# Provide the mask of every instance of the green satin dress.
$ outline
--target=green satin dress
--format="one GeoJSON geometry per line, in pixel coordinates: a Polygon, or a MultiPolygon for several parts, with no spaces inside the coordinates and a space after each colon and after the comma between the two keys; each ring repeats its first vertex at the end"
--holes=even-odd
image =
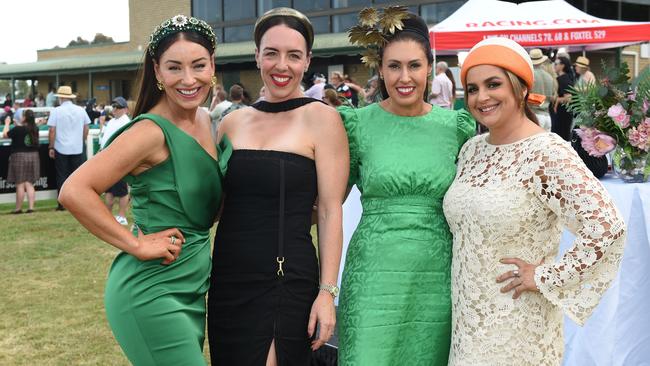
{"type": "Polygon", "coordinates": [[[117,340],[131,363],[138,366],[143,365],[207,365],[203,353],[206,311],[205,295],[208,289],[211,266],[210,249],[210,232],[219,208],[222,194],[222,180],[232,148],[228,140],[224,138],[218,148],[218,161],[212,158],[195,139],[161,116],[150,114],[143,114],[114,134],[109,143],[118,135],[141,119],[149,119],[158,125],[163,132],[170,154],[168,159],[136,176],[128,176],[124,178],[131,188],[132,209],[135,223],[134,234],[137,235],[137,228],[147,234],[171,228],[179,228],[186,239],[179,257],[171,265],[161,265],[162,259],[142,261],[124,252],[119,253],[110,270],[105,291],[105,304],[108,321],[117,340]]]}
{"type": "Polygon", "coordinates": [[[462,145],[475,133],[475,123],[468,113],[442,109],[436,106],[425,116],[405,117],[391,114],[376,103],[360,109],[339,108],[348,134],[350,149],[350,185],[356,184],[360,191],[363,210],[360,222],[349,243],[343,275],[339,305],[339,365],[378,366],[407,365],[447,366],[451,334],[451,302],[450,273],[452,238],[442,210],[442,198],[455,177],[457,155],[462,145]]]}

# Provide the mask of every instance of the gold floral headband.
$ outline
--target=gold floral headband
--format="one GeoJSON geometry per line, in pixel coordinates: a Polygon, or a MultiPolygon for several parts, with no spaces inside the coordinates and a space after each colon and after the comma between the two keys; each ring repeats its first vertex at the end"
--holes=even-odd
{"type": "Polygon", "coordinates": [[[359,24],[353,27],[349,30],[348,35],[350,42],[366,48],[366,50],[363,54],[361,60],[367,67],[372,68],[378,67],[380,61],[378,51],[381,47],[385,46],[389,38],[395,34],[396,30],[402,30],[404,25],[403,20],[407,19],[411,16],[406,6],[392,6],[384,8],[382,12],[375,8],[365,8],[359,14],[359,24]]]}

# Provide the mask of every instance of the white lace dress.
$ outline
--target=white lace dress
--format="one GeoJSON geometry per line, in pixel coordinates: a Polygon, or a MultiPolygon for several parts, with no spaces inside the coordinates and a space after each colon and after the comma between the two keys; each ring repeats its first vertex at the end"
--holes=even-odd
{"type": "Polygon", "coordinates": [[[460,153],[457,174],[444,199],[444,211],[453,236],[452,287],[453,321],[449,365],[561,365],[563,351],[562,321],[564,313],[579,324],[584,324],[615,276],[622,256],[625,237],[625,226],[620,214],[602,185],[589,171],[568,143],[553,133],[540,133],[511,144],[491,145],[487,142],[488,134],[477,136],[467,142],[460,153]],[[516,257],[531,263],[545,262],[535,271],[535,281],[541,293],[524,292],[519,299],[512,300],[513,291],[503,294],[499,289],[510,282],[496,283],[496,277],[517,266],[502,264],[498,260],[508,257],[516,257]],[[557,257],[562,228],[567,228],[577,235],[572,247],[558,262],[557,257]]]}

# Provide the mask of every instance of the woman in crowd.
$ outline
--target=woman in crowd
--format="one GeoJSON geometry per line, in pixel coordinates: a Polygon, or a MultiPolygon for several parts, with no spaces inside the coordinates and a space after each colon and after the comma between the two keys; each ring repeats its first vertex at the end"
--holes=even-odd
{"type": "Polygon", "coordinates": [[[445,71],[445,74],[451,82],[452,86],[452,92],[451,96],[450,105],[451,109],[454,109],[456,98],[456,93],[455,95],[456,89],[456,84],[455,79],[452,72],[448,67],[445,71]]]}
{"type": "Polygon", "coordinates": [[[570,60],[564,56],[560,56],[555,60],[554,64],[557,75],[558,88],[557,93],[557,97],[554,103],[552,112],[556,116],[553,120],[552,131],[560,136],[568,142],[571,138],[571,132],[573,125],[573,115],[567,110],[566,105],[570,100],[571,97],[568,91],[573,86],[575,81],[570,60]]]}
{"type": "Polygon", "coordinates": [[[324,89],[324,92],[323,101],[327,104],[331,106],[336,108],[342,104],[341,100],[340,100],[337,92],[333,89],[324,89]]]}
{"type": "Polygon", "coordinates": [[[625,223],[602,185],[589,171],[568,143],[537,125],[535,116],[526,103],[533,81],[532,61],[525,50],[515,42],[504,38],[490,38],[479,43],[468,53],[461,72],[467,106],[476,119],[489,129],[489,133],[478,136],[467,142],[459,155],[457,175],[444,200],[444,211],[454,237],[452,271],[453,326],[450,365],[561,365],[563,350],[562,323],[564,313],[579,324],[584,323],[615,276],[623,251],[625,223]],[[556,261],[561,234],[564,226],[576,234],[573,247],[556,261]]]}
{"type": "Polygon", "coordinates": [[[368,81],[365,89],[363,98],[359,102],[359,107],[363,107],[369,105],[373,103],[380,102],[382,99],[381,92],[379,88],[379,79],[378,75],[373,75],[368,81]]]}
{"type": "Polygon", "coordinates": [[[302,13],[290,8],[274,8],[260,17],[255,26],[256,61],[265,87],[265,100],[226,115],[219,127],[219,136],[228,135],[234,147],[224,185],[226,195],[222,214],[215,238],[210,292],[208,298],[208,328],[212,365],[308,365],[312,349],[318,348],[332,336],[335,323],[334,297],[338,294],[337,280],[341,248],[341,208],[347,178],[348,150],[345,132],[339,116],[334,109],[315,99],[304,97],[299,85],[309,65],[314,35],[312,25],[302,13]],[[318,256],[312,241],[310,233],[312,207],[316,201],[318,209],[318,256]]]}
{"type": "Polygon", "coordinates": [[[105,302],[108,321],[118,342],[133,365],[205,365],[203,346],[205,323],[205,295],[209,286],[210,258],[210,230],[216,218],[221,199],[221,168],[229,156],[230,147],[225,140],[218,152],[210,131],[210,117],[200,107],[208,97],[215,78],[214,56],[216,41],[212,28],[204,21],[178,14],[155,28],[146,51],[139,95],[133,112],[136,118],[111,136],[106,148],[76,171],[66,182],[61,192],[60,201],[92,234],[123,251],[114,260],[106,285],[105,302]],[[123,178],[130,184],[135,226],[131,232],[117,222],[101,200],[99,194],[123,178]]]}
{"type": "Polygon", "coordinates": [[[27,194],[28,204],[27,214],[34,212],[35,194],[34,183],[39,179],[40,175],[39,138],[39,132],[35,122],[34,111],[27,109],[23,114],[21,124],[16,126],[9,131],[9,127],[11,119],[7,118],[5,121],[2,137],[11,139],[11,154],[9,158],[7,182],[16,184],[16,205],[13,214],[19,214],[23,212],[22,207],[25,196],[27,194]]]}
{"type": "Polygon", "coordinates": [[[428,94],[428,77],[432,71],[433,56],[429,46],[428,28],[421,18],[403,10],[405,18],[402,28],[384,35],[388,42],[379,50],[380,87],[386,99],[359,109],[339,107],[348,134],[350,149],[350,185],[357,185],[362,194],[363,213],[359,224],[349,243],[343,277],[339,327],[339,365],[447,365],[451,329],[450,267],[452,238],[442,212],[442,199],[455,174],[457,154],[464,142],[474,134],[475,125],[468,113],[432,107],[425,99],[428,94]]]}

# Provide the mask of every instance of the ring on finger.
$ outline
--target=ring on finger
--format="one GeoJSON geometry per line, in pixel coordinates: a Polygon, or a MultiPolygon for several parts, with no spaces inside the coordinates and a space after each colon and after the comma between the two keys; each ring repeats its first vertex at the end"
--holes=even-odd
{"type": "Polygon", "coordinates": [[[513,270],[512,272],[514,277],[519,277],[520,275],[518,268],[517,270],[513,270]]]}
{"type": "Polygon", "coordinates": [[[171,237],[170,235],[170,240],[172,245],[175,245],[177,239],[173,234],[171,237]]]}

